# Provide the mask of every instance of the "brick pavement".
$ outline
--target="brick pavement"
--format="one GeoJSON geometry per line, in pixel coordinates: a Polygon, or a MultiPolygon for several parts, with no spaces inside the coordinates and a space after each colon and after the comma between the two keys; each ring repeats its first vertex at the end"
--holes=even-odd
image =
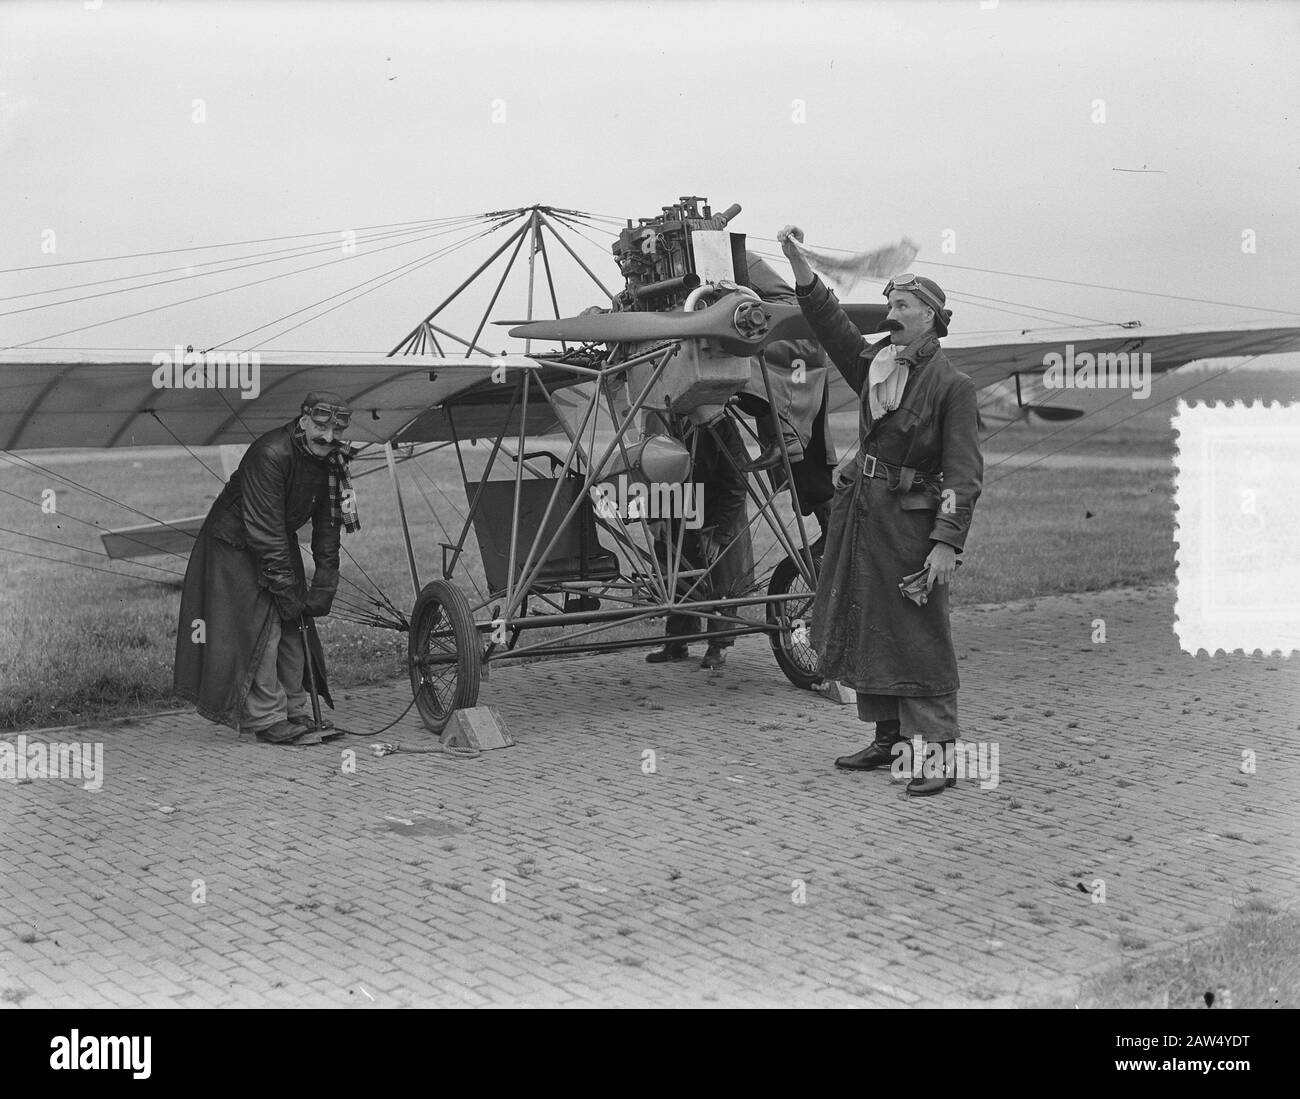
{"type": "MultiPolygon", "coordinates": [[[[95,793],[68,779],[0,787],[0,1002],[7,1006],[792,1005],[862,1006],[1027,1005],[1069,994],[1088,973],[1215,930],[1246,900],[1290,906],[1297,896],[1297,663],[1270,657],[1182,655],[1171,628],[1173,591],[1163,586],[955,610],[964,737],[999,745],[999,785],[985,790],[975,778],[936,798],[909,801],[887,774],[837,774],[831,758],[865,742],[854,712],[788,685],[761,638],[742,639],[721,675],[686,665],[652,668],[635,652],[495,669],[481,697],[501,711],[519,744],[472,760],[400,753],[377,759],[360,739],[300,750],[266,747],[188,715],[161,716],[107,729],[46,734],[47,739],[104,741],[106,781],[95,793]],[[1092,619],[1106,619],[1107,643],[1091,643],[1092,619]],[[1240,773],[1243,748],[1257,752],[1257,773],[1240,773]],[[342,770],[342,748],[356,749],[356,773],[342,770]],[[642,773],[644,750],[656,752],[657,773],[642,773]],[[1105,903],[1092,902],[1095,880],[1105,882],[1105,903]]],[[[380,725],[410,701],[405,683],[354,691],[340,706],[339,724],[380,725]]],[[[433,741],[410,717],[383,738],[424,746],[433,741]]]]}

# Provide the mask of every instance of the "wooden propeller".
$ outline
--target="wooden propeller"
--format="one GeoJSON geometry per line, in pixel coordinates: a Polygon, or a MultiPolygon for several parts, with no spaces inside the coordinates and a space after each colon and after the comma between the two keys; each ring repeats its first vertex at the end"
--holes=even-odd
{"type": "MultiPolygon", "coordinates": [[[[717,343],[730,354],[751,355],[771,340],[812,339],[812,334],[798,306],[761,302],[733,293],[703,310],[658,312],[644,311],[620,311],[588,314],[551,320],[495,322],[510,326],[509,335],[517,338],[579,342],[636,343],[682,339],[707,339],[717,343]]],[[[880,331],[887,312],[886,305],[846,305],[844,310],[864,334],[880,331]]]]}

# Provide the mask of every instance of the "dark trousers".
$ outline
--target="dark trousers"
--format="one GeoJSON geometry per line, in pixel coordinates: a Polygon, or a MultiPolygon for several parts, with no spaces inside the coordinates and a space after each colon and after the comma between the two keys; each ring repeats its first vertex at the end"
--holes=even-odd
{"type": "MultiPolygon", "coordinates": [[[[752,542],[748,525],[746,475],[739,471],[749,458],[735,421],[726,416],[710,427],[696,429],[686,443],[693,451],[693,479],[703,489],[703,529],[684,531],[682,545],[682,562],[693,569],[710,569],[707,577],[689,596],[691,601],[740,596],[752,581],[754,567],[752,542]],[[703,534],[716,553],[710,560],[703,534]]],[[[698,616],[689,614],[669,614],[665,630],[669,637],[701,632],[702,624],[698,616]]],[[[727,630],[735,624],[710,618],[705,629],[711,633],[727,630]]],[[[667,534],[674,548],[678,534],[677,523],[668,523],[667,534]]],[[[665,562],[668,552],[664,542],[656,542],[656,551],[665,562]]],[[[710,642],[721,647],[733,645],[735,639],[727,637],[710,642]]],[[[684,585],[690,588],[694,580],[684,585]]]]}
{"type": "Polygon", "coordinates": [[[857,707],[860,720],[876,724],[877,736],[890,732],[909,740],[919,735],[925,743],[954,741],[958,738],[957,693],[953,691],[947,694],[927,697],[899,696],[857,693],[857,707]]]}

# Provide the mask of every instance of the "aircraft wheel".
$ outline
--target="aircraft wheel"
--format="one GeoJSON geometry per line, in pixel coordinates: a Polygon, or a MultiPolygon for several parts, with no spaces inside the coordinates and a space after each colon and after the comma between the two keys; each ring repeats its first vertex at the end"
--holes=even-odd
{"type": "Polygon", "coordinates": [[[451,582],[440,579],[426,584],[418,596],[412,615],[409,639],[409,672],[416,705],[427,728],[439,734],[443,731],[455,709],[473,707],[477,702],[481,678],[481,649],[473,615],[465,595],[451,582]]]}
{"type": "MultiPolygon", "coordinates": [[[[797,687],[810,690],[824,679],[817,671],[817,656],[807,636],[815,593],[811,590],[795,562],[788,555],[774,569],[768,588],[768,595],[806,593],[806,598],[767,604],[767,621],[771,624],[783,624],[785,628],[768,634],[777,663],[790,681],[797,687]]],[[[814,568],[820,569],[821,559],[814,558],[814,568]]]]}

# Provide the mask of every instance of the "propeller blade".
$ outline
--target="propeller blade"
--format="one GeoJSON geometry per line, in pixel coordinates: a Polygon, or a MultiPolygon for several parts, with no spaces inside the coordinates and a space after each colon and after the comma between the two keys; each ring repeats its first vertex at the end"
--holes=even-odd
{"type": "MultiPolygon", "coordinates": [[[[568,318],[520,323],[509,330],[509,335],[516,338],[615,343],[697,338],[717,341],[732,354],[751,354],[764,344],[776,340],[812,339],[812,334],[798,306],[763,302],[762,307],[769,317],[769,331],[759,339],[748,339],[736,330],[732,319],[737,305],[749,299],[734,294],[703,310],[659,312],[631,311],[589,314],[568,318]]],[[[844,305],[847,314],[865,335],[879,331],[887,313],[887,305],[844,305]]]]}
{"type": "Polygon", "coordinates": [[[529,322],[510,329],[508,334],[518,338],[617,343],[697,338],[742,343],[748,348],[757,346],[762,340],[744,337],[736,328],[733,322],[737,307],[754,300],[740,294],[730,294],[703,310],[654,312],[650,311],[622,311],[589,314],[556,320],[529,322]]]}
{"type": "Polygon", "coordinates": [[[516,338],[561,340],[575,342],[638,342],[683,337],[694,334],[684,322],[689,315],[681,312],[668,313],[627,311],[587,315],[551,320],[526,322],[510,329],[509,335],[516,338]]]}
{"type": "MultiPolygon", "coordinates": [[[[803,340],[814,339],[813,334],[798,306],[775,304],[764,306],[772,317],[770,330],[763,342],[767,343],[779,340],[803,340]]],[[[860,304],[843,304],[842,308],[851,321],[864,336],[884,332],[883,326],[888,310],[888,305],[860,304]]]]}

